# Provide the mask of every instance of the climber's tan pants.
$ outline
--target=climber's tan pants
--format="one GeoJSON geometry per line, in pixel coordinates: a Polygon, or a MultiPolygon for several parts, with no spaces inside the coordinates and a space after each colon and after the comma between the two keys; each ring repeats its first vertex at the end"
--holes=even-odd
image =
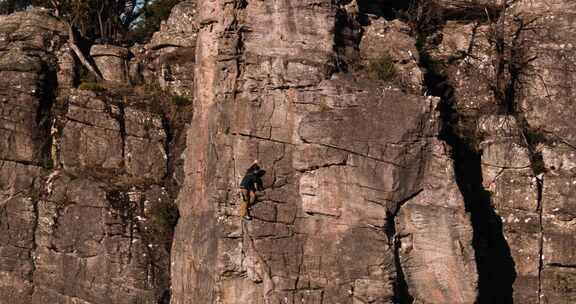
{"type": "Polygon", "coordinates": [[[243,217],[247,214],[248,208],[254,204],[256,198],[256,194],[254,191],[250,191],[246,189],[241,189],[242,201],[240,207],[240,216],[243,217]]]}

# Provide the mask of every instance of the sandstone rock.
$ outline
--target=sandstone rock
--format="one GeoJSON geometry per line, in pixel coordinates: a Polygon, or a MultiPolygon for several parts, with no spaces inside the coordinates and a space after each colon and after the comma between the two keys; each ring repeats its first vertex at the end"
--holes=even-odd
{"type": "MultiPolygon", "coordinates": [[[[72,89],[75,81],[75,60],[65,44],[67,31],[60,22],[45,11],[32,11],[0,17],[0,76],[5,78],[1,85],[0,122],[0,215],[0,299],[15,304],[65,303],[165,303],[169,297],[169,261],[172,227],[177,216],[171,195],[165,187],[171,184],[167,167],[172,161],[166,153],[168,144],[167,125],[178,125],[161,116],[159,109],[153,110],[152,99],[141,97],[138,104],[128,101],[127,91],[96,93],[72,89]]],[[[171,129],[172,134],[178,134],[177,130],[171,129]]],[[[111,55],[106,51],[99,54],[111,55]]]]}
{"type": "MultiPolygon", "coordinates": [[[[48,299],[57,302],[64,302],[72,298],[78,298],[87,303],[130,303],[134,301],[153,302],[161,296],[155,288],[161,289],[165,277],[151,271],[150,267],[151,259],[157,258],[163,249],[151,245],[142,230],[138,218],[146,216],[141,212],[147,193],[134,191],[125,194],[106,190],[105,184],[89,179],[76,179],[63,173],[55,172],[49,181],[52,193],[37,203],[39,223],[35,235],[35,262],[34,282],[36,289],[31,303],[42,303],[48,299]],[[70,271],[79,275],[69,276],[70,271]]],[[[158,265],[168,266],[161,260],[157,260],[158,265]]]]}
{"type": "Polygon", "coordinates": [[[4,160],[20,161],[29,163],[40,164],[46,161],[46,152],[50,144],[46,139],[47,127],[50,122],[45,118],[46,112],[51,106],[50,96],[53,94],[56,75],[54,63],[56,58],[51,52],[57,50],[67,40],[67,32],[63,24],[55,18],[44,11],[33,10],[0,17],[0,76],[3,80],[0,86],[0,141],[3,147],[0,151],[0,158],[4,160]],[[52,84],[44,86],[43,82],[52,84]]]}
{"type": "Polygon", "coordinates": [[[106,170],[121,170],[123,159],[123,140],[121,134],[121,123],[118,117],[122,116],[121,109],[116,105],[111,105],[99,98],[93,92],[78,91],[79,94],[70,96],[69,100],[61,102],[67,105],[66,112],[59,123],[61,136],[59,140],[59,151],[58,160],[67,171],[75,168],[92,170],[100,168],[106,170]]]}
{"type": "Polygon", "coordinates": [[[37,94],[41,92],[38,82],[43,76],[33,73],[27,73],[11,71],[0,71],[0,74],[5,81],[0,84],[2,88],[0,95],[2,102],[0,105],[1,109],[1,118],[0,139],[3,147],[0,151],[0,155],[1,159],[34,163],[41,163],[43,157],[42,152],[46,146],[44,129],[37,124],[36,118],[41,109],[42,104],[37,94]]]}
{"type": "Polygon", "coordinates": [[[569,1],[517,1],[504,8],[498,1],[436,0],[433,12],[415,11],[399,1],[232,1],[182,1],[148,44],[131,47],[134,58],[127,62],[127,48],[94,46],[95,61],[107,79],[116,83],[97,93],[74,89],[76,62],[65,44],[66,28],[46,11],[33,10],[0,18],[0,117],[0,297],[11,303],[175,303],[571,303],[575,301],[574,243],[576,163],[572,96],[574,35],[571,24],[576,7],[569,1]],[[371,60],[386,53],[391,56],[405,86],[375,81],[345,70],[337,61],[371,60]],[[267,172],[249,223],[238,218],[238,182],[255,158],[267,172]],[[424,23],[415,31],[412,11],[424,23]]]}
{"type": "Polygon", "coordinates": [[[93,45],[90,50],[90,54],[94,60],[98,69],[101,73],[104,80],[112,81],[120,83],[127,83],[127,72],[128,74],[127,64],[128,50],[125,48],[109,45],[93,45]]]}
{"type": "MultiPolygon", "coordinates": [[[[571,151],[573,132],[572,120],[567,118],[573,111],[571,103],[566,101],[572,93],[563,89],[564,85],[571,82],[572,73],[559,72],[558,62],[563,62],[562,66],[571,66],[574,60],[568,53],[574,35],[567,23],[573,14],[573,5],[565,1],[555,1],[547,5],[540,1],[523,1],[498,9],[496,1],[440,1],[439,5],[444,9],[444,19],[454,19],[441,27],[440,32],[428,37],[430,55],[441,68],[437,76],[448,84],[438,84],[447,101],[451,102],[460,139],[481,150],[481,185],[476,193],[490,191],[484,201],[493,206],[497,214],[485,227],[492,226],[495,232],[501,229],[504,240],[490,239],[485,232],[477,231],[476,250],[480,257],[480,302],[499,299],[503,302],[542,303],[549,301],[562,303],[574,294],[567,286],[571,273],[553,265],[563,265],[573,252],[566,248],[570,243],[561,235],[572,233],[570,208],[567,199],[572,190],[571,151]],[[499,270],[482,270],[485,266],[481,249],[496,245],[499,241],[503,268],[499,270]],[[494,295],[493,299],[483,298],[483,278],[495,279],[498,275],[513,287],[494,295]],[[499,49],[499,38],[506,45],[499,49]],[[482,24],[485,17],[489,19],[488,25],[482,24]],[[553,280],[559,280],[553,289],[553,280]],[[469,121],[474,121],[474,126],[470,127],[469,121]],[[484,9],[484,18],[480,13],[484,9]]],[[[491,213],[489,207],[483,214],[487,216],[491,213]]],[[[463,176],[470,182],[475,178],[463,176]]]]}
{"type": "Polygon", "coordinates": [[[162,23],[160,31],[156,32],[147,44],[134,46],[131,50],[137,58],[129,63],[130,79],[133,84],[142,84],[145,78],[147,82],[157,82],[160,88],[181,96],[191,99],[193,95],[194,85],[194,73],[196,38],[200,26],[197,16],[198,12],[195,1],[184,1],[175,6],[168,20],[162,23]]]}
{"type": "Polygon", "coordinates": [[[168,157],[166,154],[166,135],[161,116],[129,107],[124,110],[124,120],[126,131],[124,152],[125,150],[125,162],[127,173],[130,175],[141,178],[149,178],[159,182],[166,174],[168,157]]]}
{"type": "Polygon", "coordinates": [[[0,16],[0,43],[1,49],[5,50],[8,45],[12,44],[33,50],[52,52],[58,50],[67,39],[68,32],[65,24],[50,14],[48,11],[40,9],[31,9],[31,10],[3,16],[0,16]]]}
{"type": "Polygon", "coordinates": [[[387,21],[382,18],[370,20],[370,25],[365,28],[360,45],[360,54],[364,60],[369,62],[380,59],[387,55],[393,58],[395,66],[398,70],[395,76],[399,80],[400,84],[408,88],[412,92],[418,94],[422,92],[423,74],[418,65],[420,59],[418,51],[416,47],[416,39],[409,35],[410,29],[408,25],[398,20],[387,21]]]}
{"type": "Polygon", "coordinates": [[[58,61],[58,65],[57,82],[60,89],[68,88],[73,88],[75,84],[76,80],[77,69],[75,56],[70,48],[65,46],[61,48],[57,55],[58,61]]]}
{"type": "MultiPolygon", "coordinates": [[[[193,174],[187,177],[178,201],[182,216],[176,231],[173,255],[173,269],[186,269],[173,276],[174,292],[172,300],[175,304],[196,301],[211,303],[288,303],[304,301],[314,303],[389,303],[401,297],[397,287],[408,284],[418,301],[423,301],[438,288],[446,288],[447,292],[436,299],[446,299],[449,294],[458,294],[457,304],[474,302],[475,274],[469,220],[465,214],[462,199],[437,190],[438,186],[424,186],[437,172],[424,169],[433,157],[431,148],[438,130],[438,119],[434,111],[437,100],[408,94],[371,83],[356,82],[345,75],[335,75],[325,81],[323,67],[333,55],[334,10],[328,1],[301,1],[273,5],[269,3],[251,2],[241,9],[222,2],[205,3],[199,7],[200,20],[210,21],[211,26],[200,29],[197,47],[195,114],[189,130],[185,169],[193,174]],[[453,239],[447,236],[440,241],[446,261],[450,261],[462,276],[452,282],[453,271],[438,264],[431,266],[437,276],[420,276],[416,268],[401,268],[403,261],[417,259],[429,264],[427,252],[396,253],[395,237],[388,229],[395,226],[393,216],[402,203],[420,191],[423,197],[436,198],[446,196],[446,220],[437,226],[443,238],[448,230],[463,246],[453,246],[453,239]],[[267,171],[264,182],[267,189],[253,209],[254,220],[242,224],[237,215],[236,187],[245,169],[256,157],[267,171]],[[251,30],[240,37],[230,29],[230,24],[239,24],[251,30]],[[411,278],[403,283],[402,270],[411,278]],[[430,285],[420,285],[420,280],[430,280],[430,285]],[[462,228],[453,232],[454,225],[462,228]]],[[[450,194],[457,190],[452,176],[442,174],[439,180],[452,186],[450,194]]],[[[403,230],[405,236],[424,233],[426,226],[403,230]]],[[[396,219],[399,225],[410,226],[410,221],[403,216],[396,219]]],[[[424,210],[437,200],[431,199],[421,203],[424,210]]],[[[422,246],[427,240],[416,238],[414,247],[422,246]]],[[[437,214],[426,213],[431,224],[437,214]]]]}
{"type": "Polygon", "coordinates": [[[472,23],[464,23],[460,21],[448,21],[439,35],[441,42],[430,50],[430,57],[440,64],[446,64],[444,74],[448,75],[448,84],[453,91],[455,106],[462,115],[473,115],[479,112],[490,111],[494,106],[494,94],[491,86],[495,80],[495,73],[493,62],[494,51],[490,41],[491,37],[489,26],[472,23]]]}
{"type": "Polygon", "coordinates": [[[169,19],[162,23],[160,31],[156,32],[146,47],[149,49],[154,50],[167,47],[195,47],[196,36],[200,26],[197,16],[197,6],[196,1],[184,1],[173,7],[169,19]]]}
{"type": "Polygon", "coordinates": [[[0,239],[0,275],[2,279],[0,290],[4,300],[13,303],[31,303],[30,296],[34,290],[33,277],[35,266],[33,254],[35,246],[34,240],[35,229],[38,219],[35,213],[34,194],[35,182],[33,177],[42,174],[42,169],[38,167],[22,165],[14,162],[2,161],[0,165],[0,207],[2,211],[0,218],[0,228],[2,232],[0,239]]]}

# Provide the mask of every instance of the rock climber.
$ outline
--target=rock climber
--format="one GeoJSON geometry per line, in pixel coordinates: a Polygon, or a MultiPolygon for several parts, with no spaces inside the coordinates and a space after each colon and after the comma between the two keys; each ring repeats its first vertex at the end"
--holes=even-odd
{"type": "Polygon", "coordinates": [[[240,184],[240,188],[242,197],[242,201],[240,207],[240,216],[247,220],[251,220],[251,216],[249,214],[249,209],[254,203],[256,199],[256,191],[263,191],[263,185],[262,178],[266,171],[261,169],[256,160],[255,162],[248,168],[245,175],[242,180],[240,184]]]}

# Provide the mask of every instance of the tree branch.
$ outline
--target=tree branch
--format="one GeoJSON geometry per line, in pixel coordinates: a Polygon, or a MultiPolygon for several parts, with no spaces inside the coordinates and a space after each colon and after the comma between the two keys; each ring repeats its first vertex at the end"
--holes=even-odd
{"type": "Polygon", "coordinates": [[[84,55],[78,46],[77,47],[74,31],[72,26],[70,23],[66,22],[67,26],[68,26],[69,36],[68,44],[75,54],[80,61],[82,65],[88,69],[98,80],[103,80],[103,78],[96,68],[92,65],[84,55]]]}

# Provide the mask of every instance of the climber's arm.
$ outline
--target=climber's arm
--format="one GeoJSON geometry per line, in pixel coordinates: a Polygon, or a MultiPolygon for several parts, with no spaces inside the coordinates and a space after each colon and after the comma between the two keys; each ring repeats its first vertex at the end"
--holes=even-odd
{"type": "Polygon", "coordinates": [[[255,182],[256,189],[259,191],[263,191],[264,190],[263,183],[262,179],[260,178],[258,178],[255,182]]]}

